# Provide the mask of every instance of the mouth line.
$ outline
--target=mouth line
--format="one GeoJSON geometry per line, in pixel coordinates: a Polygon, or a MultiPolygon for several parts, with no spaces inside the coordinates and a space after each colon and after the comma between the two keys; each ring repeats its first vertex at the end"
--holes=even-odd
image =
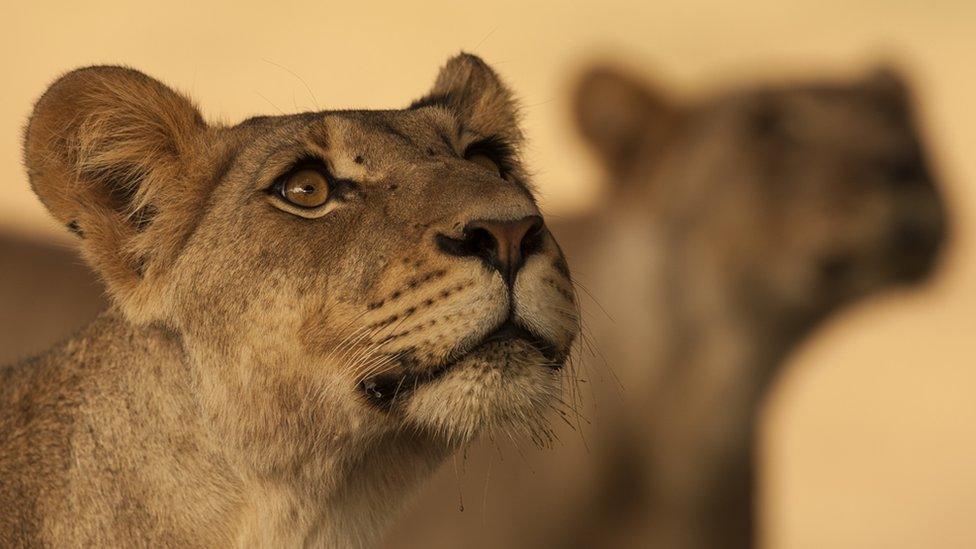
{"type": "Polygon", "coordinates": [[[557,369],[561,367],[558,350],[555,345],[509,319],[489,334],[479,343],[470,350],[464,353],[458,360],[491,343],[520,340],[527,342],[545,357],[549,364],[550,368],[557,369]]]}
{"type": "Polygon", "coordinates": [[[546,365],[549,369],[559,371],[564,364],[556,345],[508,319],[479,341],[466,349],[453,352],[440,364],[424,372],[407,372],[382,374],[365,379],[359,385],[362,392],[366,394],[369,400],[381,408],[388,409],[392,407],[395,401],[400,400],[418,387],[439,379],[467,357],[492,344],[516,341],[525,341],[546,359],[546,365]]]}

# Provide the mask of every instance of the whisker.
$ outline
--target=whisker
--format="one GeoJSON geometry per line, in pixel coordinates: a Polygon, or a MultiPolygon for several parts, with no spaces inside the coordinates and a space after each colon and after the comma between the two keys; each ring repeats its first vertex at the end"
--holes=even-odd
{"type": "Polygon", "coordinates": [[[313,103],[313,109],[318,110],[318,102],[308,83],[298,74],[287,67],[263,57],[261,61],[263,61],[284,70],[293,76],[301,82],[312,99],[313,103]]]}

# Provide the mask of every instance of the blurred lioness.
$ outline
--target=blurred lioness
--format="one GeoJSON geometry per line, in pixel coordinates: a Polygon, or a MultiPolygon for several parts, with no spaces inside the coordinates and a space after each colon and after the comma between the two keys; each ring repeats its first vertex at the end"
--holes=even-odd
{"type": "MultiPolygon", "coordinates": [[[[581,299],[594,353],[582,352],[596,405],[587,406],[582,429],[589,451],[569,426],[559,433],[563,442],[554,455],[526,456],[535,471],[530,477],[517,453],[502,462],[490,448],[471,456],[465,474],[475,479],[491,478],[486,507],[424,529],[418,512],[392,545],[403,547],[406,534],[447,547],[464,542],[486,547],[587,547],[742,548],[754,544],[753,463],[757,408],[785,355],[828,316],[865,297],[922,281],[932,270],[946,234],[946,213],[914,119],[911,96],[902,80],[888,69],[858,79],[816,80],[786,85],[756,85],[681,102],[661,87],[610,67],[597,67],[580,80],[573,103],[579,129],[608,177],[607,195],[591,216],[552,225],[580,281],[593,299],[581,299]]],[[[436,507],[448,512],[457,499],[452,472],[443,476],[440,501],[430,497],[421,504],[426,517],[436,507]]]]}

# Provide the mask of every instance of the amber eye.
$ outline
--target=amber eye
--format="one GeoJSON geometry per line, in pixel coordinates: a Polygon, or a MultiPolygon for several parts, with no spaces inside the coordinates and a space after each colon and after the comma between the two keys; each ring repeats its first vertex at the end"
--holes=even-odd
{"type": "Polygon", "coordinates": [[[301,169],[291,174],[282,182],[279,193],[282,198],[293,205],[305,208],[316,208],[325,204],[329,195],[329,184],[327,178],[320,172],[314,169],[301,169]]]}
{"type": "Polygon", "coordinates": [[[475,151],[474,152],[468,153],[465,158],[470,161],[480,165],[492,172],[500,176],[501,176],[501,170],[496,160],[487,154],[475,151]]]}

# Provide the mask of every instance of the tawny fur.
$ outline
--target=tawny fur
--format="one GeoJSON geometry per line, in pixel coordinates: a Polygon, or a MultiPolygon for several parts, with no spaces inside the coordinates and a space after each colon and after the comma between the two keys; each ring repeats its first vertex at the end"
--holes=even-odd
{"type": "Polygon", "coordinates": [[[114,305],[85,330],[38,358],[0,370],[0,542],[1,546],[346,547],[369,545],[415,487],[450,453],[486,429],[515,429],[534,435],[547,430],[544,414],[558,393],[561,364],[576,334],[577,323],[568,272],[557,244],[545,230],[512,283],[477,258],[451,256],[436,247],[437,235],[458,238],[466,222],[480,219],[513,220],[539,214],[518,152],[522,142],[513,97],[491,69],[475,56],[461,55],[447,62],[428,97],[401,111],[332,111],[250,119],[236,126],[208,124],[188,99],[136,70],[96,66],[63,75],[38,101],[25,135],[25,161],[34,190],[55,218],[76,232],[84,257],[103,279],[114,305]],[[275,197],[272,185],[292,167],[313,157],[331,172],[337,197],[321,210],[304,211],[275,197]],[[507,143],[504,174],[463,158],[466,146],[489,137],[507,143]],[[552,355],[523,341],[477,344],[508,318],[550,344],[552,355]],[[364,388],[380,375],[413,380],[379,405],[364,388]]]}

